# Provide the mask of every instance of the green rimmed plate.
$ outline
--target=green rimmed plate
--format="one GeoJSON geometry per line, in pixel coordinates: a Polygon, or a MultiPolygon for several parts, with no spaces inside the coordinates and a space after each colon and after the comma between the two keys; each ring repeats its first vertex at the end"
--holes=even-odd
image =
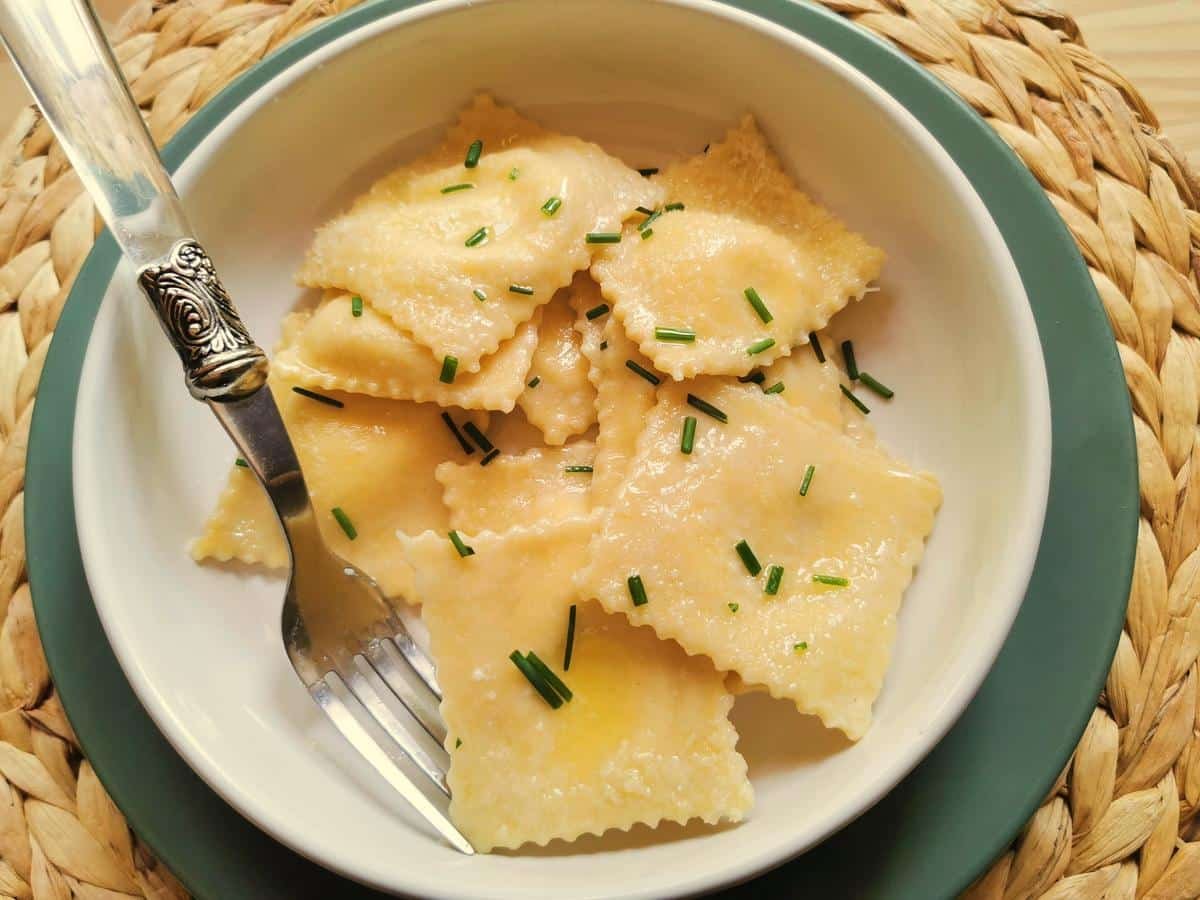
{"type": "MultiPolygon", "coordinates": [[[[1132,453],[1124,391],[1107,331],[1075,251],[1031,179],[985,127],[926,80],[920,71],[849,27],[820,13],[788,5],[746,4],[747,8],[759,11],[827,46],[896,93],[960,159],[971,158],[973,165],[962,164],[986,200],[1004,196],[1012,206],[1004,209],[992,203],[992,212],[1009,238],[1036,308],[1047,348],[1056,415],[1056,476],[1045,545],[1053,548],[1056,565],[1077,583],[1078,596],[1089,596],[1089,611],[1095,615],[1097,598],[1115,597],[1108,622],[1069,622],[1082,647],[1080,654],[1060,654],[1063,693],[1049,706],[1047,722],[1037,721],[1022,707],[1021,722],[1041,732],[1005,742],[1001,765],[975,773],[991,786],[1004,782],[1000,795],[972,812],[972,823],[955,822],[945,833],[935,834],[940,851],[932,872],[941,882],[907,882],[911,894],[925,896],[941,893],[951,880],[968,878],[945,859],[961,860],[968,874],[984,862],[979,842],[987,834],[997,846],[1027,815],[1068,752],[1085,719],[1116,634],[1128,578],[1136,506],[1132,478],[1132,453]],[[1067,492],[1066,508],[1088,522],[1109,522],[1090,531],[1088,548],[1113,568],[1082,570],[1085,558],[1066,531],[1055,531],[1056,505],[1063,495],[1063,478],[1072,477],[1079,497],[1067,492]],[[1096,352],[1097,364],[1086,369],[1087,382],[1071,383],[1080,390],[1078,397],[1066,390],[1054,363],[1056,347],[1059,359],[1068,346],[1078,367],[1081,354],[1096,352]],[[1055,275],[1033,274],[1040,259],[1061,267],[1055,275]],[[1062,423],[1064,403],[1069,410],[1091,416],[1062,423]],[[958,838],[959,852],[948,853],[950,832],[958,838]],[[1116,376],[1111,390],[1103,382],[1100,371],[1116,376]],[[1062,463],[1064,445],[1076,455],[1066,457],[1067,475],[1062,463]],[[1128,520],[1112,512],[1119,507],[1128,511],[1128,520]],[[1080,448],[1086,449],[1092,468],[1085,464],[1080,448]],[[1041,240],[1040,255],[1028,242],[1041,240]],[[1052,333],[1046,323],[1052,318],[1058,330],[1052,333]],[[1098,471],[1096,465],[1108,465],[1111,471],[1098,471]],[[1044,759],[1050,752],[1056,755],[1051,764],[1044,759]],[[1101,450],[1088,445],[1095,440],[1101,450]]],[[[76,700],[71,676],[58,671],[72,655],[61,649],[66,630],[50,621],[54,613],[42,611],[42,604],[82,597],[85,589],[78,565],[47,555],[47,569],[42,569],[42,550],[35,525],[49,508],[66,508],[67,519],[48,524],[49,533],[66,534],[72,531],[68,496],[55,502],[48,492],[64,486],[45,479],[41,463],[54,457],[50,432],[68,426],[75,396],[62,396],[56,407],[54,385],[73,384],[78,376],[78,363],[92,320],[86,304],[100,295],[112,269],[113,255],[107,241],[92,259],[61,326],[38,407],[30,475],[30,567],[41,618],[47,633],[47,651],[57,671],[63,696],[74,714],[84,702],[93,708],[99,701],[88,698],[76,700]],[[57,593],[48,583],[68,571],[75,572],[75,583],[59,581],[57,593]],[[73,340],[77,349],[73,358],[60,348],[73,340]],[[54,426],[46,427],[47,407],[56,411],[54,426]]],[[[137,785],[152,788],[151,796],[132,797],[134,782],[117,777],[117,765],[98,743],[104,736],[79,722],[75,722],[95,765],[135,824],[177,869],[190,879],[211,874],[216,858],[180,860],[178,834],[153,831],[150,805],[161,804],[167,785],[156,786],[139,770],[137,785]],[[147,805],[136,813],[129,804],[147,805]]],[[[365,23],[404,4],[384,4],[359,11],[290,48],[238,84],[194,121],[172,147],[170,162],[178,162],[195,143],[255,87],[297,57],[290,54],[312,52],[345,29],[365,23]]],[[[1058,615],[1071,604],[1055,592],[1060,585],[1040,570],[1034,581],[1029,605],[1055,603],[1058,615]]],[[[835,860],[840,838],[800,862],[807,884],[812,885],[813,873],[835,860]]],[[[1041,698],[1055,691],[1029,679],[1004,687],[1004,697],[1021,696],[1021,707],[1028,704],[1035,688],[1041,698]]],[[[920,836],[928,830],[929,809],[911,803],[903,818],[921,821],[913,862],[922,860],[920,836]]],[[[247,884],[229,883],[224,890],[199,890],[204,895],[233,896],[252,890],[247,884]]],[[[848,859],[856,873],[870,878],[857,853],[848,859]]],[[[900,872],[893,872],[887,883],[893,891],[906,885],[900,872]]],[[[873,845],[900,846],[889,832],[884,841],[874,840],[873,845]]],[[[959,748],[980,757],[981,749],[969,743],[959,748]]],[[[283,881],[281,889],[295,896],[296,884],[283,881]]],[[[844,889],[847,874],[830,871],[844,889]]],[[[960,799],[965,785],[957,782],[953,796],[960,799]]],[[[878,818],[874,812],[851,832],[878,818]]],[[[918,789],[924,798],[932,793],[927,785],[918,789]]],[[[91,637],[92,644],[103,646],[103,638],[91,637]]],[[[218,836],[227,839],[228,829],[223,825],[218,836]]],[[[203,835],[189,834],[189,846],[203,835]]],[[[263,896],[263,885],[256,885],[255,896],[263,896]]],[[[1026,672],[1037,667],[1022,659],[1026,672]]],[[[81,619],[80,610],[73,610],[70,618],[81,619]]],[[[1004,721],[1005,730],[1011,731],[1014,722],[1004,721]]],[[[870,892],[864,883],[858,893],[870,892]]],[[[894,829],[894,817],[885,826],[894,829]]]]}

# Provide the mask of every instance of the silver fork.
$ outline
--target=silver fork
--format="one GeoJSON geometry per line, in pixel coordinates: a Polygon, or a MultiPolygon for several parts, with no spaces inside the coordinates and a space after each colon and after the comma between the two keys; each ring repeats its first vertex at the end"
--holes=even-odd
{"type": "Polygon", "coordinates": [[[330,551],[322,539],[297,457],[267,383],[268,359],[250,337],[216,275],[212,262],[193,236],[177,196],[90,8],[81,0],[0,0],[0,36],[123,252],[138,269],[138,281],[182,361],[189,392],[210,407],[266,489],[283,526],[293,561],[280,624],[288,657],[311,696],[341,734],[453,847],[469,855],[474,850],[448,819],[446,730],[437,709],[441,696],[432,662],[411,638],[401,611],[386,600],[373,580],[330,551]]]}

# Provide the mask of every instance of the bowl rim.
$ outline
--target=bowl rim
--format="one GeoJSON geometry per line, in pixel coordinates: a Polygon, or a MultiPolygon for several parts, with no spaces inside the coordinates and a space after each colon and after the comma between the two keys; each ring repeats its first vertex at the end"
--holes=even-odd
{"type": "MultiPolygon", "coordinates": [[[[1000,293],[1011,300],[1006,306],[1018,350],[1032,465],[1022,485],[1020,508],[1030,524],[1014,540],[1007,553],[1013,563],[992,596],[1008,601],[953,686],[918,739],[877,775],[868,789],[820,827],[791,832],[792,838],[774,842],[718,876],[697,876],[676,884],[671,890],[690,894],[743,880],[792,858],[835,832],[879,800],[926,755],[957,720],[988,673],[1018,613],[1033,566],[1042,533],[1050,479],[1050,404],[1046,372],[1034,317],[1014,261],[990,213],[955,162],[917,118],[865,75],[809,38],[752,13],[711,0],[654,0],[657,4],[682,8],[756,31],[808,57],[858,89],[931,157],[979,228],[978,234],[1005,281],[1000,293]]],[[[102,508],[103,486],[89,479],[86,467],[76,466],[74,487],[80,548],[100,619],[115,653],[135,693],[172,746],[213,789],[244,816],[294,850],[352,878],[386,890],[421,891],[424,897],[463,897],[432,880],[401,884],[385,876],[386,868],[374,874],[345,868],[308,835],[293,829],[285,817],[225,775],[175,724],[175,717],[137,667],[135,646],[121,639],[121,630],[102,598],[119,587],[84,523],[90,511],[102,508]]],[[[329,60],[382,33],[417,21],[480,5],[476,0],[436,0],[382,15],[309,52],[263,82],[213,128],[200,135],[179,161],[212,152],[270,99],[329,60]]],[[[104,364],[98,340],[89,342],[77,404],[72,452],[87,456],[83,438],[102,405],[88,395],[95,371],[104,364]]],[[[112,325],[114,314],[111,302],[100,309],[93,338],[112,325]]],[[[658,896],[658,888],[632,893],[629,897],[658,896]]]]}

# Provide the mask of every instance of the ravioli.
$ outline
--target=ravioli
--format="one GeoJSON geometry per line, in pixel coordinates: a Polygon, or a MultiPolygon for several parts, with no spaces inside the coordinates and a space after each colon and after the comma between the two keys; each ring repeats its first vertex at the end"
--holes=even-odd
{"type": "Polygon", "coordinates": [[[569,606],[577,602],[570,576],[584,561],[591,520],[584,518],[558,522],[552,529],[520,529],[462,537],[475,553],[462,559],[444,535],[430,533],[400,540],[413,569],[444,697],[441,709],[449,731],[451,818],[476,849],[511,848],[627,828],[639,823],[741,820],[753,801],[745,762],[735,749],[737,735],[727,717],[733,701],[711,663],[599,609],[595,603],[579,605],[570,669],[563,669],[569,606]],[[574,698],[553,710],[508,658],[513,651],[534,652],[569,686],[574,698]]]}
{"type": "MultiPolygon", "coordinates": [[[[386,594],[411,599],[411,570],[401,556],[396,532],[419,533],[427,529],[446,529],[449,519],[434,472],[443,460],[464,458],[463,451],[441,418],[442,410],[435,405],[377,399],[353,394],[330,394],[345,405],[340,409],[299,395],[273,375],[272,388],[302,466],[323,537],[331,549],[376,579],[386,594]],[[340,507],[358,533],[350,540],[331,512],[340,507]]],[[[287,567],[289,558],[277,516],[251,469],[234,466],[215,510],[191,548],[194,559],[235,560],[277,568],[287,567]]],[[[473,414],[478,425],[487,423],[481,414],[473,414]]]]}
{"type": "Polygon", "coordinates": [[[885,255],[797,189],[749,115],[720,142],[698,156],[667,166],[657,178],[671,204],[682,203],[682,210],[664,211],[651,222],[652,235],[644,240],[634,223],[625,228],[623,240],[599,254],[591,270],[629,335],[656,367],[678,380],[701,374],[744,375],[803,344],[852,298],[859,298],[880,272],[885,255]],[[655,337],[659,326],[695,332],[694,342],[682,342],[655,337]],[[755,304],[745,294],[754,291],[755,304]]]}
{"type": "Polygon", "coordinates": [[[467,532],[489,530],[502,531],[513,527],[528,526],[586,515],[590,510],[591,467],[594,455],[594,444],[587,441],[576,441],[564,447],[533,449],[517,456],[502,454],[485,467],[449,461],[437,466],[436,477],[443,487],[443,499],[449,511],[451,528],[467,532]]]}
{"type": "Polygon", "coordinates": [[[707,655],[719,669],[736,672],[746,684],[762,685],[855,740],[865,733],[888,663],[901,597],[920,558],[942,495],[934,477],[916,473],[879,450],[847,437],[809,413],[755,387],[705,378],[697,383],[663,388],[616,499],[609,504],[577,582],[584,596],[598,598],[608,611],[625,613],[635,625],[650,624],[661,637],[678,641],[689,653],[707,655]],[[726,414],[727,425],[700,414],[707,427],[698,430],[692,455],[684,456],[679,449],[679,423],[695,411],[684,399],[691,390],[726,414]],[[735,547],[745,540],[763,569],[752,576],[735,547]],[[634,607],[627,578],[640,576],[648,602],[634,607]],[[770,566],[783,566],[783,579],[776,596],[765,593],[770,566]],[[798,492],[810,464],[815,472],[805,497],[798,492]],[[815,583],[814,577],[848,580],[844,587],[815,583]]]}
{"type": "Polygon", "coordinates": [[[588,364],[580,350],[582,335],[575,327],[578,319],[585,319],[589,306],[583,307],[595,294],[586,287],[592,283],[585,275],[577,276],[571,288],[561,291],[543,311],[538,342],[528,373],[528,383],[517,400],[529,422],[542,430],[546,444],[561,445],[570,437],[584,432],[596,422],[595,391],[588,377],[588,364]]]}
{"type": "Polygon", "coordinates": [[[483,360],[477,373],[458,373],[449,384],[441,380],[442,362],[364,301],[359,315],[354,315],[351,295],[334,291],[301,326],[288,347],[277,354],[272,362],[276,371],[294,383],[323,391],[338,390],[392,399],[405,399],[470,409],[511,411],[524,388],[538,340],[539,310],[532,319],[518,326],[514,336],[500,345],[497,352],[483,360]]]}
{"type": "Polygon", "coordinates": [[[638,205],[655,205],[662,189],[592,143],[548,131],[481,94],[464,110],[437,150],[381,179],[345,213],[319,229],[298,276],[301,284],[356,293],[440,359],[452,355],[462,372],[472,372],[560,289],[591,262],[591,246],[584,241],[588,232],[615,232],[638,205]],[[464,165],[468,146],[482,140],[482,152],[474,168],[464,165]]]}

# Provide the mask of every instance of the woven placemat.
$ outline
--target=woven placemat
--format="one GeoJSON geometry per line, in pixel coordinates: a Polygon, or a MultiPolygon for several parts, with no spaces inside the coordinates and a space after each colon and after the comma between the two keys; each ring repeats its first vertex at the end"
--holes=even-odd
{"type": "MultiPolygon", "coordinates": [[[[1200,460],[1192,466],[1200,409],[1200,187],[1134,87],[1086,48],[1071,17],[1031,0],[825,0],[825,5],[893,43],[964,97],[1026,162],[1069,227],[1089,267],[1114,332],[1133,403],[1139,461],[1141,516],[1134,578],[1125,627],[1104,692],[1068,768],[1014,844],[968,892],[971,900],[1135,898],[1178,900],[1200,896],[1200,667],[1200,460]]],[[[56,319],[99,226],[92,204],[36,110],[27,108],[0,139],[0,590],[0,692],[9,711],[0,713],[0,898],[186,898],[185,890],[134,836],[83,757],[54,689],[39,643],[24,567],[23,498],[24,461],[34,395],[56,319]]],[[[156,140],[164,141],[233,78],[281,44],[358,0],[247,2],[240,0],[139,0],[109,35],[156,140]]]]}

